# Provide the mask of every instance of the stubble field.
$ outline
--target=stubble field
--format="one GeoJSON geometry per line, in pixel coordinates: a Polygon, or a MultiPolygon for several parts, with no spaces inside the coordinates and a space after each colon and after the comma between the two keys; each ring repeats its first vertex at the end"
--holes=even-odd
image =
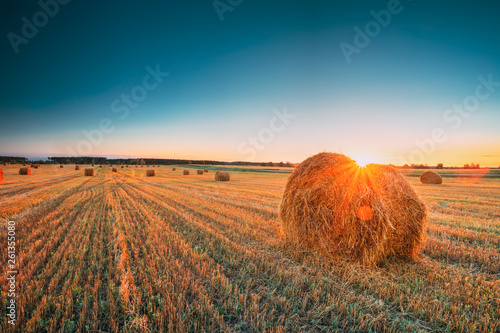
{"type": "Polygon", "coordinates": [[[392,259],[375,269],[367,269],[351,263],[330,260],[310,254],[297,252],[286,246],[277,214],[288,173],[232,171],[230,182],[214,182],[214,169],[199,176],[193,167],[190,176],[182,176],[182,166],[175,171],[169,166],[156,167],[156,177],[145,177],[147,168],[119,168],[113,173],[110,166],[96,167],[96,177],[86,177],[72,166],[43,165],[28,176],[18,175],[19,165],[4,166],[4,182],[0,187],[1,257],[0,290],[0,331],[45,332],[203,332],[207,331],[262,332],[371,331],[418,332],[436,331],[491,332],[500,331],[500,178],[494,173],[449,171],[442,185],[423,185],[418,182],[418,170],[403,171],[428,206],[427,242],[418,261],[409,262],[392,259]],[[16,279],[16,327],[8,324],[7,221],[16,221],[16,262],[18,273],[16,279]]]}

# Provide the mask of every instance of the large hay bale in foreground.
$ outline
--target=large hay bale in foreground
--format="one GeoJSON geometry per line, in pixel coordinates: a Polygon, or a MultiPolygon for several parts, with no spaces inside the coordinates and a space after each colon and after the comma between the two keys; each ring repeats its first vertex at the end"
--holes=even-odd
{"type": "Polygon", "coordinates": [[[425,171],[420,177],[420,181],[424,184],[442,184],[442,177],[437,173],[433,171],[425,171]]]}
{"type": "Polygon", "coordinates": [[[215,181],[229,181],[230,179],[230,175],[228,171],[222,170],[220,170],[216,172],[215,177],[215,181]]]}
{"type": "Polygon", "coordinates": [[[28,167],[22,167],[24,168],[20,168],[19,173],[21,175],[31,175],[31,169],[28,167]]]}
{"type": "Polygon", "coordinates": [[[184,170],[183,173],[183,175],[189,175],[189,170],[184,170]]]}
{"type": "Polygon", "coordinates": [[[204,174],[204,171],[203,170],[197,170],[197,174],[202,174],[200,175],[204,174]]]}
{"type": "Polygon", "coordinates": [[[344,155],[332,153],[320,153],[305,160],[296,168],[288,180],[280,207],[280,217],[287,241],[298,248],[315,251],[334,257],[342,257],[372,267],[389,256],[394,255],[409,258],[417,258],[424,240],[427,210],[425,205],[405,178],[391,167],[372,164],[362,168],[357,166],[355,162],[344,155]]]}
{"type": "Polygon", "coordinates": [[[112,168],[112,172],[117,172],[118,171],[117,168],[112,168]]]}
{"type": "Polygon", "coordinates": [[[95,176],[95,172],[94,168],[86,168],[85,171],[85,176],[95,176]]]}
{"type": "Polygon", "coordinates": [[[148,177],[152,177],[155,176],[155,171],[154,169],[151,169],[147,170],[146,176],[148,177]]]}
{"type": "Polygon", "coordinates": [[[78,171],[82,169],[78,166],[75,166],[75,171],[78,171]]]}

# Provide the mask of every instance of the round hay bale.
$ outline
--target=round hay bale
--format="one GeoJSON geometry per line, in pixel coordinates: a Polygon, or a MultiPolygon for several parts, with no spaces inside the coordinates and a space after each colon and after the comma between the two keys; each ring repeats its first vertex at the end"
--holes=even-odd
{"type": "Polygon", "coordinates": [[[202,174],[200,175],[204,174],[204,171],[203,170],[197,170],[197,174],[202,174]]]}
{"type": "Polygon", "coordinates": [[[208,169],[204,169],[204,172],[207,173],[210,171],[208,169]]]}
{"type": "Polygon", "coordinates": [[[280,218],[287,242],[300,249],[306,249],[334,257],[343,257],[370,267],[379,263],[389,256],[394,255],[413,259],[417,257],[424,242],[427,208],[404,177],[391,167],[371,164],[361,169],[353,160],[343,155],[334,153],[320,153],[308,158],[295,168],[286,185],[279,211],[280,218]]]}
{"type": "Polygon", "coordinates": [[[85,176],[95,176],[95,172],[94,168],[86,168],[85,171],[85,176]]]}
{"type": "Polygon", "coordinates": [[[19,173],[21,175],[31,175],[31,169],[28,167],[22,167],[24,168],[20,168],[19,173]]]}
{"type": "Polygon", "coordinates": [[[155,171],[154,169],[151,169],[147,170],[146,176],[149,177],[154,177],[155,175],[155,171]]]}
{"type": "Polygon", "coordinates": [[[118,171],[117,168],[112,168],[112,172],[117,172],[118,171]]]}
{"type": "Polygon", "coordinates": [[[40,165],[35,165],[34,167],[35,169],[39,169],[40,167],[40,165]]]}
{"type": "Polygon", "coordinates": [[[176,168],[172,168],[172,171],[176,171],[176,168]]]}
{"type": "Polygon", "coordinates": [[[78,166],[75,166],[75,171],[78,171],[82,169],[78,166]]]}
{"type": "Polygon", "coordinates": [[[4,183],[3,182],[3,171],[4,170],[0,169],[0,184],[4,183]]]}
{"type": "Polygon", "coordinates": [[[220,170],[216,172],[215,177],[215,181],[229,181],[230,179],[230,175],[228,171],[222,170],[220,170]]]}
{"type": "Polygon", "coordinates": [[[442,177],[437,173],[433,171],[425,171],[420,177],[420,181],[424,184],[442,184],[442,177]]]}
{"type": "Polygon", "coordinates": [[[124,168],[124,166],[121,166],[121,168],[124,168]]]}
{"type": "Polygon", "coordinates": [[[183,175],[189,175],[189,170],[184,170],[183,173],[183,175]]]}
{"type": "Polygon", "coordinates": [[[60,165],[60,168],[64,168],[64,165],[60,165]]]}
{"type": "Polygon", "coordinates": [[[25,163],[22,165],[26,167],[26,166],[29,164],[25,163]]]}

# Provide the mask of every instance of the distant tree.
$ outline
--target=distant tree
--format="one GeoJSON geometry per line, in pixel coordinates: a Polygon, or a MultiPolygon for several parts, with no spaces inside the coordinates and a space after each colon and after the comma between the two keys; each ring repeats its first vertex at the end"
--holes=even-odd
{"type": "Polygon", "coordinates": [[[408,168],[411,167],[407,164],[404,164],[403,167],[404,168],[408,168]]]}
{"type": "Polygon", "coordinates": [[[439,169],[443,169],[444,166],[443,163],[438,163],[436,168],[439,169]]]}
{"type": "Polygon", "coordinates": [[[470,165],[469,164],[465,164],[463,168],[465,169],[469,169],[470,167],[470,165]]]}
{"type": "Polygon", "coordinates": [[[279,162],[278,165],[280,167],[284,167],[285,164],[283,162],[279,162]]]}

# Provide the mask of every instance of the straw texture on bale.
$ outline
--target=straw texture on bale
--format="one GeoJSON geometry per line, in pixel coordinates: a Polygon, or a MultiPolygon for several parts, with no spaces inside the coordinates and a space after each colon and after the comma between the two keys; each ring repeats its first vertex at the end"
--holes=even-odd
{"type": "Polygon", "coordinates": [[[147,170],[147,174],[146,172],[147,177],[151,177],[155,176],[155,171],[154,169],[151,169],[147,170]]]}
{"type": "Polygon", "coordinates": [[[424,184],[442,184],[442,177],[437,173],[433,171],[425,171],[420,177],[420,181],[424,184]]]}
{"type": "Polygon", "coordinates": [[[189,175],[189,170],[184,170],[183,173],[183,175],[189,175]]]}
{"type": "Polygon", "coordinates": [[[320,153],[307,159],[297,166],[288,180],[280,207],[279,215],[287,241],[298,249],[312,251],[336,258],[341,257],[370,267],[374,266],[390,256],[397,256],[415,259],[418,255],[424,240],[427,209],[414,190],[404,177],[391,167],[371,164],[362,168],[358,167],[354,161],[344,155],[333,153],[320,153]]]}
{"type": "Polygon", "coordinates": [[[197,170],[197,174],[204,174],[204,171],[202,170],[197,170]]]}
{"type": "Polygon", "coordinates": [[[78,166],[75,166],[75,170],[78,171],[82,169],[78,166]]]}
{"type": "Polygon", "coordinates": [[[216,172],[215,177],[215,181],[229,181],[230,179],[230,175],[228,171],[222,170],[220,170],[216,172]]]}
{"type": "Polygon", "coordinates": [[[117,172],[118,171],[117,168],[112,168],[112,172],[117,172]]]}
{"type": "Polygon", "coordinates": [[[4,170],[0,169],[0,184],[4,183],[3,182],[3,171],[4,170]]]}
{"type": "Polygon", "coordinates": [[[20,168],[19,173],[21,175],[31,175],[31,169],[28,167],[22,167],[24,168],[20,168]]]}
{"type": "Polygon", "coordinates": [[[86,168],[85,171],[85,176],[95,176],[95,172],[94,168],[86,168]]]}

